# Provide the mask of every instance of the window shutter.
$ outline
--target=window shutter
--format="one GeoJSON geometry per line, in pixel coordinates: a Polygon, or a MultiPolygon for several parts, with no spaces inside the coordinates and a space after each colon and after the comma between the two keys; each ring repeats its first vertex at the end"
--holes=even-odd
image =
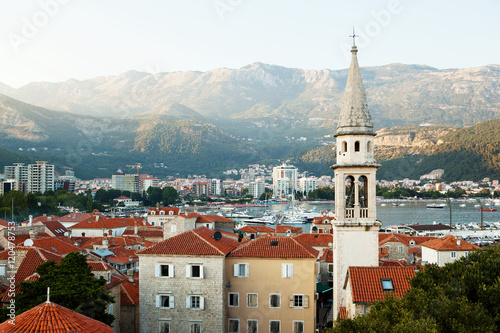
{"type": "Polygon", "coordinates": [[[202,265],[200,265],[200,278],[202,278],[203,280],[204,276],[204,266],[202,265]]]}
{"type": "Polygon", "coordinates": [[[249,264],[245,264],[245,277],[249,277],[249,264]]]}
{"type": "Polygon", "coordinates": [[[169,275],[170,277],[174,277],[174,265],[169,265],[169,275]]]}
{"type": "Polygon", "coordinates": [[[204,307],[204,297],[200,297],[200,309],[202,309],[203,311],[204,307]]]}
{"type": "Polygon", "coordinates": [[[189,309],[190,307],[190,296],[186,296],[186,309],[189,309]]]}
{"type": "Polygon", "coordinates": [[[282,264],[282,272],[281,277],[284,278],[286,277],[286,264],[282,264]]]}
{"type": "Polygon", "coordinates": [[[236,277],[240,275],[238,275],[239,271],[238,268],[239,270],[239,264],[234,264],[234,276],[236,277]]]}
{"type": "Polygon", "coordinates": [[[156,306],[158,309],[161,305],[161,297],[160,295],[156,295],[156,306]]]}
{"type": "Polygon", "coordinates": [[[156,266],[155,264],[155,277],[160,277],[161,267],[158,263],[156,266]]]}
{"type": "Polygon", "coordinates": [[[191,277],[191,267],[190,265],[186,265],[186,277],[189,278],[191,277]]]}
{"type": "Polygon", "coordinates": [[[308,295],[303,295],[303,306],[304,308],[308,308],[309,306],[309,299],[308,295]]]}
{"type": "Polygon", "coordinates": [[[289,307],[294,307],[294,295],[290,295],[289,298],[289,307]]]}
{"type": "Polygon", "coordinates": [[[293,278],[293,264],[287,264],[288,268],[288,274],[287,276],[291,278],[293,278]]]}
{"type": "Polygon", "coordinates": [[[169,299],[169,308],[174,308],[174,296],[170,296],[169,299]]]}

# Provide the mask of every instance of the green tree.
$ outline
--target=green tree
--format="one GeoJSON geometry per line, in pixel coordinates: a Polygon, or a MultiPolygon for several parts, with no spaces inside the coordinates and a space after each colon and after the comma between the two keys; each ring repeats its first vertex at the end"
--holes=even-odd
{"type": "Polygon", "coordinates": [[[155,187],[149,187],[147,190],[147,198],[149,202],[149,204],[154,206],[157,203],[161,203],[163,199],[163,192],[161,188],[155,187]]]}
{"type": "Polygon", "coordinates": [[[40,304],[46,300],[47,296],[47,288],[50,287],[50,300],[55,303],[102,322],[111,325],[114,319],[114,315],[107,313],[107,305],[115,301],[109,292],[102,288],[107,283],[103,278],[95,279],[87,262],[86,256],[77,252],[72,252],[65,256],[57,266],[53,260],[46,261],[39,266],[36,271],[40,276],[37,281],[29,281],[21,282],[20,287],[20,293],[16,294],[15,300],[17,314],[24,312],[40,304]]]}
{"type": "Polygon", "coordinates": [[[174,204],[178,201],[181,200],[176,189],[175,191],[175,188],[168,186],[163,189],[163,201],[164,205],[170,205],[174,204]]]}

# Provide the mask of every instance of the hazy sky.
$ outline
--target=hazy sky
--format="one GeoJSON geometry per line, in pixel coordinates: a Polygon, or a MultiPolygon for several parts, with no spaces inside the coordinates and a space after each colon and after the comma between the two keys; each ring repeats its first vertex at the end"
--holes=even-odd
{"type": "Polygon", "coordinates": [[[192,70],[205,71],[220,67],[239,68],[254,62],[260,62],[304,69],[338,69],[348,67],[348,52],[353,25],[358,35],[359,59],[361,66],[383,65],[395,62],[410,64],[424,64],[439,68],[461,68],[500,63],[500,1],[496,0],[304,0],[300,1],[248,0],[39,0],[6,1],[1,0],[0,5],[0,82],[16,87],[34,81],[62,81],[70,78],[85,79],[103,75],[117,74],[130,70],[161,72],[192,70]]]}

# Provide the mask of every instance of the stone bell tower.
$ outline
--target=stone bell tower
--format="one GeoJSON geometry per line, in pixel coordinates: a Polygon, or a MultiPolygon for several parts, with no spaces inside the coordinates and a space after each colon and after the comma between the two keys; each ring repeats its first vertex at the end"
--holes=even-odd
{"type": "Polygon", "coordinates": [[[352,58],[343,100],[337,131],[335,135],[337,144],[336,151],[336,164],[331,167],[335,174],[335,219],[333,223],[334,286],[333,315],[336,320],[341,306],[345,306],[345,292],[343,288],[348,266],[378,266],[378,234],[381,223],[376,218],[376,171],[379,166],[374,159],[374,140],[375,134],[367,102],[357,58],[357,48],[354,44],[351,49],[352,58]]]}

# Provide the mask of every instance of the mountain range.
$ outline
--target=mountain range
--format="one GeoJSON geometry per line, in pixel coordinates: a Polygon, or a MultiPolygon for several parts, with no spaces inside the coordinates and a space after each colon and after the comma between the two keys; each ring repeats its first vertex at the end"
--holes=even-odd
{"type": "MultiPolygon", "coordinates": [[[[276,163],[288,159],[305,169],[320,174],[329,174],[330,151],[348,70],[305,70],[255,63],[240,69],[218,69],[207,72],[146,73],[131,71],[115,76],[109,76],[80,81],[73,79],[59,83],[35,82],[16,89],[0,83],[0,147],[9,150],[10,159],[0,159],[2,165],[26,159],[44,159],[60,166],[73,168],[80,178],[109,177],[116,169],[139,162],[144,164],[143,171],[160,176],[200,173],[215,176],[225,169],[242,167],[254,163],[276,163]]],[[[500,117],[500,65],[490,65],[476,68],[439,70],[428,66],[393,64],[385,66],[363,68],[362,73],[372,116],[377,130],[378,159],[384,161],[381,174],[404,156],[426,156],[440,151],[436,147],[450,138],[445,135],[461,127],[500,117]]],[[[488,175],[497,170],[490,165],[488,175]]],[[[468,175],[455,173],[453,177],[464,177],[468,175]]],[[[473,149],[471,145],[464,144],[465,149],[473,149]]],[[[412,172],[422,171],[413,167],[412,172]]]]}

